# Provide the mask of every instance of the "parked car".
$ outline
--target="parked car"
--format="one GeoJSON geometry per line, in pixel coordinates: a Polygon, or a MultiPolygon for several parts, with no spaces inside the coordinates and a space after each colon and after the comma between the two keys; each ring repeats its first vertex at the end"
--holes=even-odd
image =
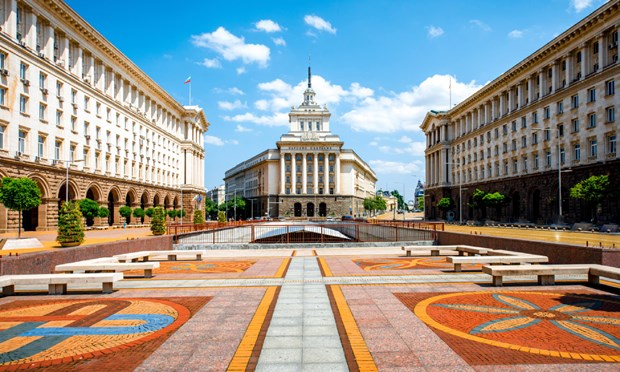
{"type": "Polygon", "coordinates": [[[336,220],[332,217],[327,217],[326,220],[328,222],[333,222],[336,220]]]}
{"type": "Polygon", "coordinates": [[[341,219],[343,221],[352,221],[353,219],[354,218],[350,215],[343,215],[341,219]]]}

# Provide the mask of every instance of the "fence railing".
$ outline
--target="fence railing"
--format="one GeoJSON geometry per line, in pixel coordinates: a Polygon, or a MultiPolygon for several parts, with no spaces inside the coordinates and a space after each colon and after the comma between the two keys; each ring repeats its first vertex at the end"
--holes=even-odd
{"type": "Polygon", "coordinates": [[[438,231],[444,231],[445,223],[443,222],[433,222],[413,221],[375,220],[369,220],[368,223],[386,226],[395,226],[411,228],[438,231]]]}
{"type": "Polygon", "coordinates": [[[298,223],[294,224],[276,223],[262,224],[233,222],[228,223],[197,225],[170,225],[168,231],[175,236],[175,242],[183,244],[211,244],[234,243],[323,243],[346,242],[383,242],[406,241],[435,241],[437,228],[433,229],[426,226],[422,228],[412,226],[362,223],[298,223]]]}

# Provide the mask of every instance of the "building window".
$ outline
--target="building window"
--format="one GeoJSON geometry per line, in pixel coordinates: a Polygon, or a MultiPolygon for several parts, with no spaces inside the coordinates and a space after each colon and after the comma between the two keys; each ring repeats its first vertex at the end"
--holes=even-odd
{"type": "Polygon", "coordinates": [[[579,99],[578,95],[575,95],[571,96],[571,109],[573,109],[578,108],[579,104],[579,99]]]}
{"type": "Polygon", "coordinates": [[[537,113],[535,110],[532,114],[532,123],[534,124],[538,123],[538,118],[537,113]]]}
{"type": "Polygon", "coordinates": [[[20,113],[24,114],[27,113],[27,107],[28,99],[26,96],[22,95],[20,95],[20,113]]]}
{"type": "Polygon", "coordinates": [[[546,157],[545,163],[546,167],[550,167],[551,165],[551,151],[547,149],[545,159],[546,157]]]}
{"type": "Polygon", "coordinates": [[[615,93],[615,82],[614,80],[610,80],[605,82],[605,89],[606,87],[605,94],[608,95],[614,95],[615,93]]]}
{"type": "Polygon", "coordinates": [[[522,144],[521,147],[523,148],[527,147],[527,140],[526,136],[522,136],[521,140],[522,144]]]}
{"type": "Polygon", "coordinates": [[[534,154],[534,169],[538,169],[539,167],[539,156],[538,154],[534,154]]]}
{"type": "Polygon", "coordinates": [[[286,172],[290,172],[290,165],[286,165],[286,172]]]}
{"type": "Polygon", "coordinates": [[[511,124],[512,126],[512,130],[514,133],[517,129],[517,123],[515,119],[514,122],[513,120],[511,124]]]}
{"type": "Polygon", "coordinates": [[[580,144],[575,144],[574,147],[574,161],[576,162],[580,161],[580,144]]]}
{"type": "Polygon", "coordinates": [[[20,63],[20,80],[23,82],[27,80],[27,71],[28,67],[26,64],[22,63],[20,63]]]}
{"type": "Polygon", "coordinates": [[[527,127],[526,118],[524,115],[522,118],[521,116],[521,128],[524,129],[527,127]]]}
{"type": "Polygon", "coordinates": [[[591,113],[589,114],[588,115],[588,128],[592,128],[596,127],[596,115],[595,113],[591,113]]]}
{"type": "Polygon", "coordinates": [[[76,146],[74,145],[70,145],[70,159],[68,160],[73,161],[75,160],[75,154],[76,146]]]}
{"type": "Polygon", "coordinates": [[[71,102],[72,104],[76,104],[77,102],[76,103],[77,97],[77,90],[73,89],[71,91],[71,102]]]}
{"type": "Polygon", "coordinates": [[[39,158],[43,158],[44,150],[45,137],[40,135],[38,136],[37,151],[37,155],[39,158]]]}
{"type": "Polygon", "coordinates": [[[21,154],[25,153],[25,149],[26,135],[27,135],[25,131],[21,130],[18,133],[18,152],[23,153],[21,154]]]}
{"type": "Polygon", "coordinates": [[[559,115],[563,113],[563,101],[558,101],[556,105],[556,113],[559,115]]]}
{"type": "Polygon", "coordinates": [[[502,127],[503,133],[503,135],[507,135],[508,133],[508,128],[506,124],[505,123],[502,127]]]}
{"type": "Polygon", "coordinates": [[[299,172],[297,173],[301,172],[301,166],[300,165],[296,165],[296,172],[299,172]]]}
{"type": "Polygon", "coordinates": [[[59,81],[56,84],[56,96],[61,98],[62,94],[63,83],[59,81]]]}
{"type": "Polygon", "coordinates": [[[543,110],[543,118],[546,119],[550,119],[550,106],[545,106],[543,110]]]}
{"type": "Polygon", "coordinates": [[[302,121],[300,121],[300,130],[303,131],[304,131],[304,122],[302,121]]]}
{"type": "Polygon", "coordinates": [[[524,156],[522,160],[523,168],[524,172],[527,172],[528,170],[528,159],[525,155],[525,158],[524,156]]]}
{"type": "Polygon", "coordinates": [[[334,193],[334,189],[333,188],[329,188],[329,193],[333,195],[334,193]]]}
{"type": "Polygon", "coordinates": [[[2,87],[0,87],[0,106],[6,106],[6,88],[2,87]]]}
{"type": "Polygon", "coordinates": [[[589,143],[590,143],[590,158],[596,159],[597,158],[598,148],[598,144],[596,139],[592,139],[589,143]]]}
{"type": "Polygon", "coordinates": [[[60,160],[62,147],[62,142],[60,141],[56,141],[55,143],[54,160],[60,160]]]}
{"type": "Polygon", "coordinates": [[[565,162],[565,151],[564,147],[560,147],[560,160],[561,164],[564,164],[565,162]]]}
{"type": "Polygon", "coordinates": [[[63,112],[61,110],[57,110],[56,112],[55,119],[55,125],[59,127],[61,127],[62,123],[62,116],[63,112]]]}
{"type": "Polygon", "coordinates": [[[6,69],[6,57],[7,57],[6,53],[2,52],[0,52],[0,70],[2,70],[6,69]]]}
{"type": "Polygon", "coordinates": [[[513,173],[516,174],[518,173],[518,163],[516,159],[514,160],[513,161],[513,173]]]}
{"type": "Polygon", "coordinates": [[[319,194],[323,194],[324,192],[323,193],[323,188],[319,188],[319,194]]]}
{"type": "Polygon", "coordinates": [[[509,167],[507,159],[504,163],[504,173],[506,176],[509,175],[509,167]]]}
{"type": "Polygon", "coordinates": [[[544,141],[549,141],[550,139],[550,135],[551,131],[548,129],[546,129],[543,131],[544,135],[544,141]]]}
{"type": "Polygon", "coordinates": [[[512,142],[512,146],[511,146],[513,151],[517,150],[517,143],[516,139],[513,139],[512,142]]]}
{"type": "Polygon", "coordinates": [[[616,135],[614,134],[607,136],[607,150],[608,154],[616,154],[616,135]]]}
{"type": "Polygon", "coordinates": [[[290,188],[286,188],[286,194],[290,194],[290,188]]]}
{"type": "Polygon", "coordinates": [[[301,188],[296,188],[296,194],[301,194],[301,188]]]}
{"type": "Polygon", "coordinates": [[[605,110],[606,123],[611,123],[615,121],[615,107],[611,106],[612,107],[607,107],[605,110]]]}
{"type": "Polygon", "coordinates": [[[587,90],[588,97],[588,103],[597,101],[596,100],[596,92],[595,88],[591,88],[587,90]]]}
{"type": "Polygon", "coordinates": [[[0,149],[3,149],[4,147],[4,137],[5,127],[0,125],[0,149]]]}
{"type": "Polygon", "coordinates": [[[39,106],[39,120],[44,121],[46,120],[46,108],[47,108],[45,104],[40,103],[39,106]]]}
{"type": "Polygon", "coordinates": [[[100,117],[100,112],[101,104],[98,102],[96,102],[96,107],[95,112],[96,116],[100,117]]]}
{"type": "Polygon", "coordinates": [[[75,116],[71,116],[71,131],[76,132],[77,132],[77,117],[75,116]]]}
{"type": "Polygon", "coordinates": [[[84,101],[83,99],[84,107],[84,111],[89,112],[89,108],[90,98],[86,96],[84,96],[84,101]]]}
{"type": "Polygon", "coordinates": [[[578,132],[579,132],[579,119],[572,119],[571,122],[571,128],[573,133],[578,132]]]}

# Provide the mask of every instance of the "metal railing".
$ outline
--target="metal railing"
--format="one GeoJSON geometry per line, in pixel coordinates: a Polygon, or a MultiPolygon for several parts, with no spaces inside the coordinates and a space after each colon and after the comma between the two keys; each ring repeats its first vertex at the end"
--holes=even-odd
{"type": "Polygon", "coordinates": [[[369,220],[368,223],[386,226],[395,226],[411,228],[428,230],[437,231],[444,231],[445,223],[443,222],[435,222],[413,221],[405,221],[383,220],[369,220]]]}
{"type": "Polygon", "coordinates": [[[432,227],[426,226],[421,227],[411,225],[407,226],[402,224],[334,223],[249,223],[234,222],[228,223],[197,225],[171,225],[168,230],[170,234],[174,234],[176,243],[189,244],[255,243],[323,243],[346,242],[384,242],[407,241],[435,241],[436,237],[437,226],[432,227]]]}

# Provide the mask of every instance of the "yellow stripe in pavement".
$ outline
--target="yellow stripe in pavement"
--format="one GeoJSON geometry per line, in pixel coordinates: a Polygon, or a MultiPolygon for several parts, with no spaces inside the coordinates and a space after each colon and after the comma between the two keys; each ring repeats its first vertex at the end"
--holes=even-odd
{"type": "Polygon", "coordinates": [[[327,264],[325,259],[322,257],[318,257],[318,261],[323,271],[325,277],[332,277],[333,275],[327,264]]]}
{"type": "Polygon", "coordinates": [[[274,277],[277,278],[283,278],[285,274],[291,259],[292,258],[284,258],[282,262],[276,273],[274,277]]]}
{"type": "Polygon", "coordinates": [[[357,364],[360,371],[378,371],[377,367],[368,349],[349,307],[339,286],[337,285],[332,285],[331,287],[333,296],[335,301],[346,333],[357,364]]]}
{"type": "Polygon", "coordinates": [[[265,294],[254,315],[226,371],[245,371],[248,365],[261,330],[267,316],[268,311],[271,305],[274,300],[277,289],[276,287],[271,287],[266,290],[265,294]]]}

